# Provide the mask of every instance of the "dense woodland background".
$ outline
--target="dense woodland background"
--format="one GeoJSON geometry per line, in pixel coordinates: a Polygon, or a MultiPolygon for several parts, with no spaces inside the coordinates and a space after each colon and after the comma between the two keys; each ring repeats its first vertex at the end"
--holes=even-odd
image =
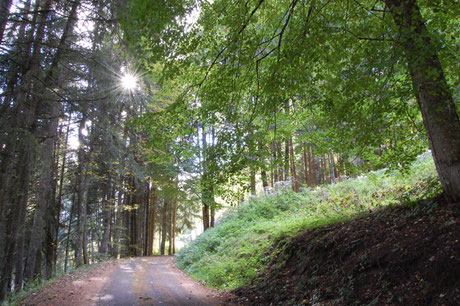
{"type": "Polygon", "coordinates": [[[48,278],[69,268],[95,262],[110,257],[153,254],[153,232],[161,232],[161,245],[154,248],[158,251],[173,253],[173,243],[165,250],[166,240],[172,241],[179,220],[192,217],[187,206],[177,214],[178,203],[177,196],[164,190],[159,194],[152,177],[153,166],[148,163],[145,136],[128,123],[128,119],[137,116],[146,110],[149,93],[147,86],[145,92],[127,92],[119,85],[124,69],[129,69],[129,56],[124,53],[117,16],[124,5],[123,1],[2,1],[1,95],[1,169],[0,224],[1,300],[11,290],[21,290],[25,281],[41,278],[48,278]]]}
{"type": "Polygon", "coordinates": [[[289,188],[295,191],[335,182],[366,171],[384,168],[406,171],[418,155],[430,146],[446,197],[452,202],[458,202],[460,181],[460,123],[458,117],[459,34],[458,5],[453,1],[388,0],[384,1],[236,1],[184,1],[0,0],[0,7],[0,146],[0,300],[36,280],[46,279],[71,268],[113,257],[175,253],[175,237],[193,228],[196,217],[201,218],[203,230],[215,225],[216,212],[224,205],[238,205],[249,196],[289,188]],[[135,76],[138,84],[129,90],[121,85],[125,75],[135,76]]]}

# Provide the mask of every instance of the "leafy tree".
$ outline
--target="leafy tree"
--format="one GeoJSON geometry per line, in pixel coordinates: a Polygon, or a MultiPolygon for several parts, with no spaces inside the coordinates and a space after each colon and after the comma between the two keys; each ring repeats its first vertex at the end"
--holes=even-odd
{"type": "Polygon", "coordinates": [[[413,160],[422,150],[419,140],[418,115],[414,113],[413,96],[417,101],[445,195],[451,201],[458,201],[460,194],[459,186],[460,124],[449,81],[454,79],[451,71],[444,71],[441,66],[455,63],[455,43],[451,36],[458,27],[454,3],[407,0],[369,1],[269,1],[259,0],[231,3],[226,0],[209,2],[169,1],[146,8],[153,5],[151,1],[133,0],[128,11],[134,22],[125,25],[126,35],[145,63],[163,62],[165,66],[165,78],[177,77],[187,85],[187,93],[199,97],[204,112],[215,113],[229,121],[239,114],[242,122],[251,123],[254,119],[253,113],[262,115],[265,119],[282,108],[287,100],[295,101],[298,107],[320,112],[329,128],[320,132],[327,133],[335,151],[353,147],[348,153],[352,155],[356,148],[367,151],[365,158],[378,159],[370,153],[379,147],[391,152],[382,156],[387,163],[396,164],[413,160]],[[200,14],[196,23],[191,25],[186,22],[194,11],[200,14]],[[431,29],[426,23],[422,13],[436,21],[431,29]],[[397,124],[410,133],[395,132],[397,124]],[[249,115],[242,115],[242,109],[249,110],[249,115]]]}

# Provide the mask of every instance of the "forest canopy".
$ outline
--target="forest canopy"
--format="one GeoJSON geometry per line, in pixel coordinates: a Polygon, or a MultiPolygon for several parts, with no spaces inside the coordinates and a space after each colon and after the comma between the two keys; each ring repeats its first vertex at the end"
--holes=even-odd
{"type": "Polygon", "coordinates": [[[351,162],[357,157],[365,160],[369,168],[404,167],[430,145],[447,197],[459,200],[459,138],[458,101],[454,101],[453,89],[458,82],[459,69],[458,52],[458,5],[453,1],[301,1],[297,0],[287,1],[165,1],[160,4],[144,0],[132,0],[126,14],[125,35],[146,70],[153,72],[152,63],[161,63],[161,79],[164,85],[173,80],[182,84],[182,93],[176,103],[196,114],[195,120],[206,131],[211,129],[217,144],[214,151],[225,150],[225,157],[213,156],[214,162],[228,164],[225,172],[243,168],[234,165],[248,163],[259,169],[252,161],[256,155],[268,155],[267,146],[280,139],[296,139],[312,147],[315,153],[332,152],[339,155],[344,169],[350,169],[351,162]]]}

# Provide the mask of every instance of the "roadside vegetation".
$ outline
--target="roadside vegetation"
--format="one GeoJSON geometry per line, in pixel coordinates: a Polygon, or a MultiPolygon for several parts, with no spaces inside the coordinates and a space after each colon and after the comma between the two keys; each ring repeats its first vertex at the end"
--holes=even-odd
{"type": "Polygon", "coordinates": [[[230,290],[246,286],[263,274],[275,258],[287,248],[291,239],[308,230],[335,223],[345,222],[378,210],[384,207],[396,207],[403,203],[414,207],[441,194],[441,189],[431,155],[427,152],[419,157],[408,170],[403,172],[382,170],[354,178],[349,178],[335,184],[303,189],[299,194],[289,191],[253,198],[226,213],[215,228],[210,228],[187,246],[181,250],[178,256],[178,265],[196,279],[202,281],[211,287],[230,290]]]}

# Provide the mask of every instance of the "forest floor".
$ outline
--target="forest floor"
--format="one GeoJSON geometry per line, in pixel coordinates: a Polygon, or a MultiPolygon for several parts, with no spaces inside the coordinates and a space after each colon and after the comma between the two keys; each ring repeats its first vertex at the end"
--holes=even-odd
{"type": "Polygon", "coordinates": [[[279,240],[273,247],[271,251],[274,256],[267,270],[263,271],[250,285],[234,290],[237,296],[236,303],[251,305],[351,305],[460,305],[460,203],[447,204],[441,196],[424,202],[403,204],[378,210],[346,222],[337,223],[305,231],[298,236],[279,240]]]}
{"type": "Polygon", "coordinates": [[[176,267],[174,256],[153,256],[119,260],[106,262],[92,269],[70,274],[52,284],[39,292],[30,295],[22,301],[19,305],[158,305],[218,305],[227,304],[224,294],[213,291],[192,280],[176,267]]]}

